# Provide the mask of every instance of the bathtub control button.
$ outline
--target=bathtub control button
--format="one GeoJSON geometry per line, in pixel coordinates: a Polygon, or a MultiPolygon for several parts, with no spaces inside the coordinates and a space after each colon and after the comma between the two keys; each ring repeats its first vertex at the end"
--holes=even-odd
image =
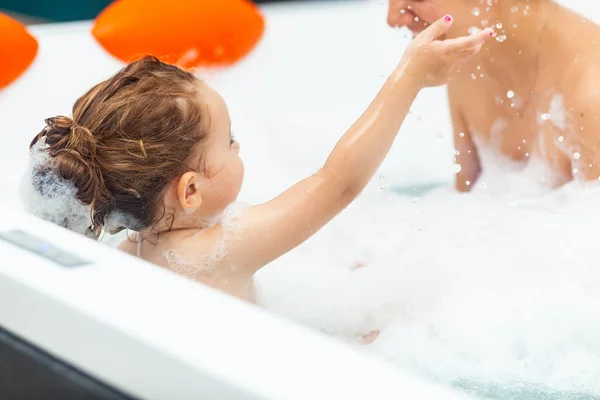
{"type": "Polygon", "coordinates": [[[64,267],[76,267],[90,264],[90,262],[55,246],[42,239],[20,230],[12,230],[10,231],[0,232],[0,239],[6,242],[19,247],[22,249],[41,256],[55,263],[64,267]]]}

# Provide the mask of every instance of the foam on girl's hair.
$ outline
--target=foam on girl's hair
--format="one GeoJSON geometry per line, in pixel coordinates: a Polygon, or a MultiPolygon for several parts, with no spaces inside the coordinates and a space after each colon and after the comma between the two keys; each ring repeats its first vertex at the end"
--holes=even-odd
{"type": "MultiPolygon", "coordinates": [[[[74,184],[60,176],[47,151],[48,147],[43,136],[30,148],[30,157],[28,167],[21,180],[20,193],[22,202],[26,211],[38,217],[78,233],[84,234],[89,237],[96,238],[91,229],[92,222],[90,205],[82,204],[76,197],[78,190],[74,184]]],[[[119,210],[114,210],[105,215],[105,231],[113,235],[122,229],[143,230],[143,226],[136,218],[119,210]]]]}
{"type": "Polygon", "coordinates": [[[92,224],[91,217],[91,207],[80,202],[76,199],[77,189],[74,184],[62,178],[58,173],[49,155],[46,150],[48,146],[42,136],[30,150],[29,165],[21,180],[20,191],[21,200],[27,212],[45,220],[79,233],[94,237],[89,229],[92,224]]]}
{"type": "Polygon", "coordinates": [[[130,229],[138,232],[146,228],[143,224],[131,215],[126,213],[119,210],[114,210],[105,215],[105,222],[104,229],[106,233],[113,234],[119,233],[118,232],[123,229],[130,229]]]}

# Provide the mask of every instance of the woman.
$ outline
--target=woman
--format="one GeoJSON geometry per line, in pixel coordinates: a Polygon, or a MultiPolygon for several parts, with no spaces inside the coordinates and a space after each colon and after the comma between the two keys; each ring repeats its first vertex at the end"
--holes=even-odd
{"type": "Polygon", "coordinates": [[[600,62],[600,52],[596,43],[600,44],[600,27],[572,11],[548,0],[390,0],[388,23],[395,27],[406,26],[414,32],[419,32],[446,12],[455,16],[455,23],[447,35],[452,38],[477,29],[494,26],[496,36],[482,52],[463,67],[448,85],[449,99],[453,123],[457,163],[461,166],[456,182],[457,190],[467,191],[474,185],[488,160],[484,153],[495,152],[502,158],[514,161],[507,164],[527,166],[543,164],[550,174],[535,175],[549,186],[557,186],[574,179],[588,180],[600,178],[600,164],[596,161],[600,153],[600,121],[597,117],[600,106],[599,85],[595,68],[600,62]]]}

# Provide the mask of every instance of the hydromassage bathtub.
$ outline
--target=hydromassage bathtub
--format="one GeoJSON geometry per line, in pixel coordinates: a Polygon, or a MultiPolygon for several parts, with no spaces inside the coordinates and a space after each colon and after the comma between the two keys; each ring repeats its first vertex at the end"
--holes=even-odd
{"type": "MultiPolygon", "coordinates": [[[[430,376],[480,395],[501,398],[549,398],[543,386],[558,382],[555,389],[571,393],[595,380],[597,360],[598,339],[588,338],[590,363],[568,364],[554,376],[544,368],[555,361],[543,360],[534,366],[519,361],[520,353],[546,355],[545,338],[557,339],[547,347],[563,349],[560,322],[537,321],[533,332],[520,330],[510,296],[522,303],[527,297],[520,292],[498,292],[504,303],[491,302],[486,292],[510,283],[506,277],[466,269],[456,276],[417,274],[410,267],[425,265],[459,267],[477,262],[454,249],[466,244],[452,238],[463,235],[468,240],[490,239],[483,249],[503,261],[509,245],[521,256],[518,240],[540,233],[531,227],[549,219],[548,214],[503,215],[492,220],[482,198],[450,195],[427,201],[427,193],[449,187],[453,178],[451,128],[444,87],[425,90],[418,96],[390,154],[361,198],[324,232],[261,272],[257,278],[268,313],[109,248],[120,238],[106,238],[99,244],[23,214],[18,192],[21,176],[27,165],[27,146],[49,116],[69,113],[75,98],[122,66],[95,43],[90,33],[91,22],[33,26],[31,30],[40,41],[40,53],[31,68],[15,83],[0,93],[0,118],[2,129],[0,199],[2,205],[0,253],[0,360],[15,362],[12,376],[0,370],[0,397],[9,390],[57,389],[94,392],[97,399],[131,397],[154,399],[191,398],[323,399],[342,398],[458,398],[463,396],[422,377],[430,376]],[[398,292],[409,307],[401,311],[412,323],[385,329],[371,347],[342,344],[330,336],[346,338],[367,326],[384,327],[378,307],[399,301],[385,296],[398,292]],[[512,370],[520,381],[534,382],[523,391],[510,387],[506,395],[458,378],[479,368],[485,382],[495,384],[494,378],[512,370]],[[421,322],[410,307],[427,315],[429,297],[457,281],[468,281],[470,293],[448,298],[448,308],[421,322]],[[412,247],[414,252],[387,266],[384,275],[370,275],[367,268],[351,273],[349,268],[363,262],[381,264],[377,254],[412,247]],[[453,223],[440,209],[461,215],[463,207],[473,210],[462,230],[437,231],[432,234],[422,228],[453,223]],[[505,220],[521,224],[513,243],[492,230],[505,220]],[[403,212],[428,216],[426,225],[417,220],[414,231],[395,229],[413,223],[403,212]],[[38,254],[55,255],[63,262],[86,263],[69,268],[38,254]],[[447,352],[440,340],[456,340],[447,352]],[[400,368],[385,362],[382,358],[392,359],[400,368]],[[326,332],[327,336],[303,325],[326,332]],[[405,370],[422,376],[405,375],[405,370]]],[[[262,6],[267,19],[267,32],[256,50],[240,64],[228,69],[199,71],[200,76],[221,91],[228,104],[247,170],[240,199],[253,204],[264,201],[320,167],[338,138],[363,111],[398,61],[411,36],[407,31],[389,29],[385,23],[386,7],[381,0],[276,4],[262,6]]],[[[569,340],[597,330],[581,321],[596,312],[597,297],[584,297],[560,315],[574,327],[569,340]]],[[[554,223],[576,236],[593,215],[552,216],[554,223]]],[[[565,254],[593,244],[584,241],[576,247],[537,245],[551,256],[553,248],[565,254]]],[[[524,270],[522,292],[530,291],[537,274],[524,270]]],[[[540,302],[540,310],[528,309],[523,318],[542,314],[546,303],[540,302]]],[[[579,353],[567,346],[568,362],[576,362],[579,353]]],[[[586,270],[585,283],[594,284],[596,276],[586,270]]],[[[585,253],[587,265],[598,259],[585,253]]]]}
{"type": "MultiPolygon", "coordinates": [[[[449,399],[462,397],[427,381],[409,376],[382,360],[361,353],[323,335],[118,252],[105,244],[96,243],[24,214],[18,194],[20,177],[26,167],[28,142],[43,126],[43,119],[54,114],[69,114],[73,101],[96,82],[111,75],[122,65],[101,50],[90,34],[91,22],[41,25],[30,27],[41,46],[33,66],[16,82],[0,94],[0,118],[3,122],[0,158],[5,173],[0,176],[2,210],[0,220],[0,399],[46,395],[64,398],[93,398],[196,399],[226,399],[439,398],[449,399]]],[[[206,71],[203,76],[221,90],[229,102],[241,142],[255,142],[251,132],[258,129],[270,133],[261,139],[261,145],[272,147],[273,165],[290,159],[284,154],[292,149],[294,140],[333,142],[367,102],[402,52],[402,35],[391,35],[384,26],[384,7],[370,2],[349,2],[344,4],[266,5],[267,31],[258,49],[239,65],[223,71],[206,71]],[[315,128],[304,132],[299,127],[310,123],[315,128]],[[299,118],[304,122],[290,131],[299,118]],[[385,44],[378,39],[383,32],[385,44]]],[[[252,202],[270,196],[253,177],[250,161],[244,197],[252,202]]],[[[243,151],[251,158],[253,145],[243,151]]],[[[303,164],[302,156],[293,162],[303,164]]]]}

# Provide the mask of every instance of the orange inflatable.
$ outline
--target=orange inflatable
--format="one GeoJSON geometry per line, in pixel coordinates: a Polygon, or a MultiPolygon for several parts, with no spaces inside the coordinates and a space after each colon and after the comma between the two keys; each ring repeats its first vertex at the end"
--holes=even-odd
{"type": "Polygon", "coordinates": [[[145,55],[153,55],[166,62],[185,68],[201,66],[224,65],[235,63],[251,51],[262,36],[264,29],[264,20],[255,4],[247,0],[116,0],[105,9],[96,19],[92,32],[94,36],[104,49],[117,58],[125,62],[131,62],[145,55]]]}
{"type": "Polygon", "coordinates": [[[35,38],[26,31],[25,26],[4,14],[0,13],[0,88],[7,86],[21,75],[30,65],[36,56],[38,48],[38,44],[35,38]]]}

